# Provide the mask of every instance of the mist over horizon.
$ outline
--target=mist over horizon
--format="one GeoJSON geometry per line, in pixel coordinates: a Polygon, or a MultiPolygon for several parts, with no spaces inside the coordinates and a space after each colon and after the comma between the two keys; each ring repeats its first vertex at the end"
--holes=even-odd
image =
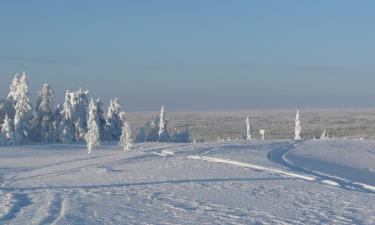
{"type": "Polygon", "coordinates": [[[14,74],[26,71],[30,78],[30,87],[33,100],[43,83],[49,83],[55,90],[57,103],[62,103],[65,90],[88,89],[94,98],[100,97],[106,105],[110,99],[117,96],[126,111],[157,111],[163,103],[170,110],[178,111],[195,110],[221,110],[299,108],[350,108],[375,106],[375,67],[372,61],[375,56],[375,31],[373,27],[375,5],[374,1],[363,1],[361,5],[350,1],[337,2],[313,1],[274,1],[270,4],[259,1],[204,1],[178,2],[165,0],[161,3],[149,1],[118,1],[106,4],[100,1],[92,1],[88,4],[68,1],[54,3],[47,1],[28,2],[4,1],[0,10],[0,25],[2,29],[0,61],[0,95],[5,96],[14,74]]]}

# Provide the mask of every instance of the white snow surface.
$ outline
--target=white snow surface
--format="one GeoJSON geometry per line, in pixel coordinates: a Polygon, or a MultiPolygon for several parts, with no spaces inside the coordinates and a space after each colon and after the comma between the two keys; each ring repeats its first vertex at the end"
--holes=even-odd
{"type": "Polygon", "coordinates": [[[374,173],[375,141],[314,141],[300,142],[276,140],[274,141],[252,141],[194,144],[148,143],[135,144],[133,151],[124,151],[116,144],[102,144],[90,155],[86,154],[85,145],[33,145],[17,147],[0,147],[0,224],[375,224],[375,191],[370,191],[374,185],[371,177],[374,173]],[[369,171],[360,179],[352,174],[363,170],[369,171]],[[345,170],[335,170],[330,167],[344,166],[345,170]],[[361,183],[364,188],[357,188],[356,183],[361,183]],[[330,175],[321,177],[320,173],[330,175]]]}

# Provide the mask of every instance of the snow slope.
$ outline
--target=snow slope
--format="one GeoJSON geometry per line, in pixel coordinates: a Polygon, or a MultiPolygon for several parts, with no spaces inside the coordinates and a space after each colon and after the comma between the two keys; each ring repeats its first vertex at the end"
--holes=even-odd
{"type": "MultiPolygon", "coordinates": [[[[370,170],[374,164],[373,158],[375,142],[367,142],[363,145],[353,141],[329,143],[314,142],[262,141],[212,143],[198,144],[177,144],[147,143],[137,144],[134,151],[123,151],[116,145],[103,145],[93,151],[92,155],[87,155],[83,145],[40,145],[0,148],[0,224],[375,224],[375,194],[365,189],[351,189],[336,183],[329,177],[325,180],[318,174],[311,174],[310,171],[328,172],[313,164],[306,164],[297,157],[316,160],[320,159],[327,163],[347,162],[347,166],[352,167],[359,161],[370,170]],[[356,151],[367,154],[350,153],[351,160],[342,159],[342,152],[351,152],[356,145],[356,151]]],[[[331,170],[330,176],[341,177],[342,174],[331,170]]],[[[349,181],[351,177],[342,177],[349,181]]]]}

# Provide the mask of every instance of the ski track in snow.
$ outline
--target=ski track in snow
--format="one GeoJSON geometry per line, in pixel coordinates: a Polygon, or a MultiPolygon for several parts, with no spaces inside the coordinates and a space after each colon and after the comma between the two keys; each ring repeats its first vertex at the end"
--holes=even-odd
{"type": "Polygon", "coordinates": [[[297,150],[300,142],[293,142],[285,145],[269,152],[267,156],[269,160],[291,169],[292,171],[301,172],[306,174],[310,176],[314,176],[317,178],[316,180],[322,183],[334,186],[338,186],[347,189],[360,191],[368,193],[375,194],[375,187],[373,186],[361,183],[350,181],[346,179],[336,176],[329,175],[318,171],[310,170],[300,166],[294,164],[287,159],[288,154],[293,151],[297,150]]]}
{"type": "Polygon", "coordinates": [[[221,163],[236,166],[243,167],[251,169],[258,171],[284,176],[310,181],[315,181],[316,179],[315,177],[304,175],[299,174],[291,172],[283,171],[278,169],[266,167],[248,163],[239,162],[237,161],[218,158],[203,156],[188,156],[189,159],[194,159],[206,161],[211,162],[221,163]]]}

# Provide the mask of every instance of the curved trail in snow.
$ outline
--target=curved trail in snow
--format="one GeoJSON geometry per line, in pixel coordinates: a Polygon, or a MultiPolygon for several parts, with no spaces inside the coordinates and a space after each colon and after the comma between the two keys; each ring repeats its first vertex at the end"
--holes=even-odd
{"type": "Polygon", "coordinates": [[[268,151],[267,158],[271,161],[281,165],[288,168],[293,171],[299,172],[316,177],[318,182],[322,183],[331,184],[337,184],[339,187],[350,190],[354,190],[372,194],[375,194],[375,186],[373,186],[366,184],[348,180],[343,178],[326,174],[321,172],[308,169],[293,163],[287,159],[288,154],[292,152],[297,150],[295,149],[303,142],[290,142],[283,145],[283,146],[269,152],[268,151]]]}

